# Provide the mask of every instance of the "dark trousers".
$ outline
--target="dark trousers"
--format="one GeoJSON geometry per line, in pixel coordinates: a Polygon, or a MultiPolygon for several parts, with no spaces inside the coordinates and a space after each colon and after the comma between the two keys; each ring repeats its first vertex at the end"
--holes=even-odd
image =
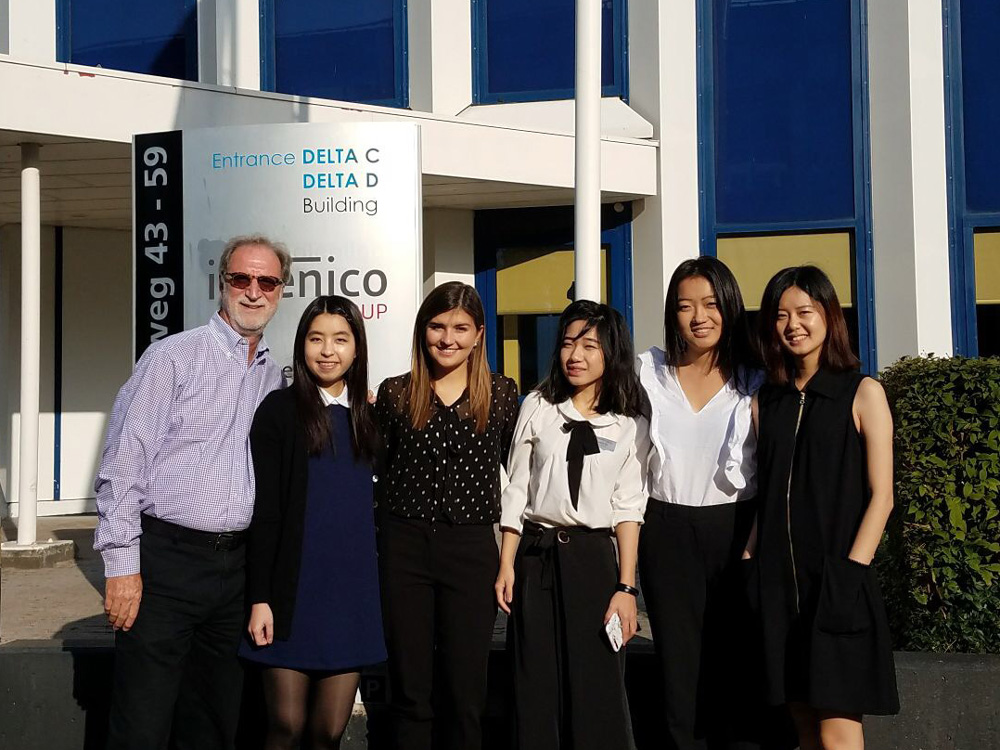
{"type": "Polygon", "coordinates": [[[696,508],[650,500],[640,538],[639,555],[640,578],[664,685],[663,710],[665,747],[674,750],[703,750],[707,748],[754,747],[744,743],[742,733],[752,731],[743,724],[759,672],[752,668],[754,647],[738,564],[753,522],[756,504],[751,501],[696,508]]]}
{"type": "Polygon", "coordinates": [[[395,750],[430,750],[431,746],[460,750],[478,750],[481,746],[481,723],[486,701],[488,660],[496,614],[494,585],[500,564],[492,525],[458,525],[388,515],[382,520],[379,540],[384,624],[388,652],[390,702],[394,720],[395,750]]]}
{"type": "Polygon", "coordinates": [[[158,750],[171,744],[179,750],[233,749],[241,700],[242,670],[236,655],[244,621],[244,546],[227,551],[176,539],[146,530],[140,541],[143,593],[137,618],[131,630],[116,632],[114,685],[109,730],[109,750],[158,750]]]}
{"type": "Polygon", "coordinates": [[[519,750],[628,750],[634,746],[624,682],[624,650],[616,653],[611,649],[604,628],[604,617],[618,581],[618,567],[609,530],[574,529],[566,530],[526,526],[516,555],[512,613],[508,623],[508,643],[513,658],[516,729],[519,750]]]}

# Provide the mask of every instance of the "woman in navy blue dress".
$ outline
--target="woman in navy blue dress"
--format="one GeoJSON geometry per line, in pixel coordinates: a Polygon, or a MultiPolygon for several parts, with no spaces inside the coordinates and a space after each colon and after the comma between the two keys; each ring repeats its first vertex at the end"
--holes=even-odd
{"type": "Polygon", "coordinates": [[[351,713],[362,667],[385,660],[375,542],[372,471],[377,435],[371,406],[367,401],[367,346],[362,316],[353,302],[337,295],[316,298],[303,313],[296,333],[293,356],[294,378],[291,387],[271,393],[259,406],[250,433],[257,493],[247,555],[247,590],[251,607],[247,640],[240,651],[243,657],[263,666],[263,685],[268,714],[267,750],[296,747],[337,748],[351,713]]]}

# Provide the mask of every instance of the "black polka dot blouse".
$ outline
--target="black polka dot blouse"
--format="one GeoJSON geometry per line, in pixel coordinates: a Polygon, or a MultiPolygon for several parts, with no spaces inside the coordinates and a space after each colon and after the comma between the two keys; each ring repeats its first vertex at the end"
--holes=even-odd
{"type": "Polygon", "coordinates": [[[482,434],[476,434],[474,420],[469,411],[468,390],[452,406],[446,406],[434,396],[429,421],[423,430],[414,430],[403,402],[410,378],[409,374],[386,379],[380,387],[375,410],[386,453],[381,479],[389,483],[378,493],[391,512],[404,517],[449,521],[456,524],[486,524],[498,522],[500,513],[500,468],[506,461],[516,422],[518,408],[517,387],[510,378],[494,373],[488,426],[482,434]]]}

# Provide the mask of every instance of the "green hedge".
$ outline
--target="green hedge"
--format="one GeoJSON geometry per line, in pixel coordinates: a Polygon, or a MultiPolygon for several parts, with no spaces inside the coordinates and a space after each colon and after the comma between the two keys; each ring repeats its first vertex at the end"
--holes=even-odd
{"type": "Polygon", "coordinates": [[[1000,653],[1000,410],[1000,358],[972,359],[958,358],[904,358],[880,374],[893,412],[895,429],[895,509],[880,556],[880,574],[897,650],[1000,653]]]}

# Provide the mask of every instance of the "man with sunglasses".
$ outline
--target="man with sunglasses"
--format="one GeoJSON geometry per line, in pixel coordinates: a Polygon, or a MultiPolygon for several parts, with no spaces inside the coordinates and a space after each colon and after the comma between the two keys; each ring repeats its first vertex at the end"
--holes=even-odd
{"type": "Polygon", "coordinates": [[[115,401],[96,483],[98,519],[94,545],[104,559],[106,581],[105,610],[116,638],[116,660],[108,748],[165,749],[172,736],[177,748],[234,748],[243,674],[236,657],[244,616],[244,540],[253,510],[254,479],[247,437],[256,407],[269,392],[283,385],[280,368],[270,355],[262,332],[276,311],[292,263],[287,249],[261,235],[230,239],[220,258],[220,308],[206,325],[167,337],[146,350],[115,401]]]}

